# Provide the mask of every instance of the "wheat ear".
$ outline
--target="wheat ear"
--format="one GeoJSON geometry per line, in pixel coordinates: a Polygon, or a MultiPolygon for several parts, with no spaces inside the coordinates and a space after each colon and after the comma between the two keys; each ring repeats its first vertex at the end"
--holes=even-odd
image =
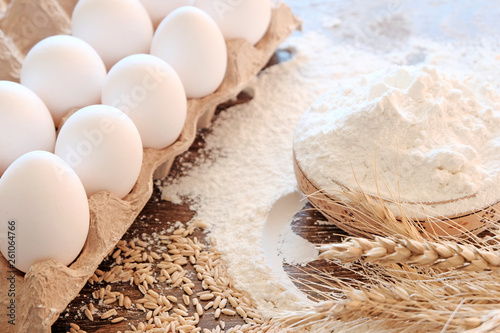
{"type": "Polygon", "coordinates": [[[419,266],[428,266],[441,271],[456,269],[468,271],[497,270],[500,268],[500,256],[495,252],[479,249],[473,245],[465,244],[460,244],[450,241],[435,242],[427,241],[417,241],[401,236],[393,237],[375,237],[375,241],[362,238],[351,238],[341,243],[322,245],[318,247],[320,254],[318,259],[327,259],[331,260],[336,259],[344,263],[361,260],[368,263],[386,264],[403,263],[419,266]]]}
{"type": "Polygon", "coordinates": [[[423,269],[394,265],[390,267],[377,266],[373,269],[361,271],[360,280],[349,280],[337,278],[326,272],[310,273],[318,282],[322,289],[328,286],[329,292],[319,291],[309,284],[307,287],[323,295],[326,300],[299,311],[275,313],[273,322],[274,326],[290,329],[301,329],[310,327],[321,323],[327,327],[334,325],[340,329],[373,322],[387,331],[394,330],[402,332],[402,327],[406,327],[408,332],[451,332],[475,329],[476,333],[490,332],[489,328],[500,327],[500,312],[495,312],[500,296],[500,277],[486,272],[474,272],[452,271],[438,274],[431,269],[423,269]]]}

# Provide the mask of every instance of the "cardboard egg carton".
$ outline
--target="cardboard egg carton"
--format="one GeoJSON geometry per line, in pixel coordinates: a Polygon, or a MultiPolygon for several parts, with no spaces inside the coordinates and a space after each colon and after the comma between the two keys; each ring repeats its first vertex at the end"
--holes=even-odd
{"type": "Polygon", "coordinates": [[[1,19],[0,20],[0,79],[19,82],[19,76],[22,63],[27,52],[39,41],[45,38],[53,35],[70,33],[70,17],[77,0],[42,0],[38,1],[26,0],[0,0],[1,19]]]}
{"type": "MultiPolygon", "coordinates": [[[[188,100],[188,110],[186,122],[180,137],[174,144],[162,150],[144,149],[144,160],[139,178],[132,192],[122,200],[106,192],[100,192],[89,198],[91,220],[89,233],[85,246],[77,259],[68,267],[56,261],[48,261],[36,264],[25,274],[11,268],[6,260],[0,255],[0,327],[2,332],[50,332],[52,324],[56,321],[59,315],[77,295],[98,266],[126,232],[152,195],[154,177],[161,178],[167,175],[176,156],[186,151],[194,141],[198,129],[209,125],[213,117],[217,105],[234,98],[265,65],[278,47],[300,24],[287,5],[280,3],[273,9],[272,20],[268,31],[259,43],[255,46],[244,40],[231,40],[227,42],[228,56],[228,66],[225,80],[216,92],[203,98],[188,100]],[[9,319],[16,325],[8,324],[9,319]]],[[[70,30],[70,15],[77,1],[72,0],[0,0],[0,79],[18,82],[20,70],[24,57],[33,45],[44,38],[57,34],[68,34],[70,30]]]]}

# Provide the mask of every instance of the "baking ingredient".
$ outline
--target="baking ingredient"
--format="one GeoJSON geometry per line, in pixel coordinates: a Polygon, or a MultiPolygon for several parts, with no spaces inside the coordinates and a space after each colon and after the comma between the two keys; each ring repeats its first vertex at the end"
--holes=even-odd
{"type": "Polygon", "coordinates": [[[72,115],[65,123],[61,129],[56,141],[55,154],[61,157],[69,165],[73,168],[81,180],[89,197],[100,191],[107,191],[120,198],[125,197],[132,189],[138,178],[142,163],[143,151],[139,132],[132,121],[121,111],[113,107],[104,105],[93,105],[81,109],[72,115]]]}
{"type": "Polygon", "coordinates": [[[102,100],[103,104],[111,105],[125,112],[132,120],[138,129],[141,136],[143,147],[161,149],[174,143],[182,131],[186,118],[187,108],[187,101],[183,86],[178,75],[166,62],[154,56],[141,54],[127,57],[118,62],[109,72],[105,82],[102,94],[102,100]]]}
{"type": "Polygon", "coordinates": [[[53,152],[55,143],[56,134],[53,120],[49,111],[43,102],[37,95],[27,88],[17,83],[6,81],[0,81],[0,126],[0,177],[10,164],[25,153],[36,150],[42,150],[53,152]]]}
{"type": "MultiPolygon", "coordinates": [[[[355,90],[352,85],[330,91],[320,98],[302,117],[295,135],[295,155],[301,167],[308,176],[322,188],[336,193],[342,189],[335,186],[334,180],[351,188],[361,187],[363,191],[388,198],[394,197],[403,202],[409,216],[414,216],[421,211],[422,203],[443,202],[428,209],[428,215],[451,216],[483,208],[499,201],[500,169],[499,165],[500,149],[498,144],[500,116],[497,111],[500,104],[500,96],[480,80],[460,79],[430,68],[397,67],[373,74],[359,81],[355,90]]],[[[399,214],[398,205],[392,205],[393,213],[399,214]]]]}
{"type": "Polygon", "coordinates": [[[195,5],[210,15],[218,25],[226,39],[241,38],[248,40],[250,43],[255,44],[263,37],[269,26],[271,19],[271,1],[269,0],[215,0],[196,0],[195,5]]]}
{"type": "MultiPolygon", "coordinates": [[[[355,57],[343,58],[342,50],[332,46],[327,38],[312,33],[298,38],[292,38],[289,43],[297,48],[293,59],[265,70],[246,89],[255,97],[247,104],[239,105],[220,113],[212,127],[212,133],[207,136],[203,153],[209,154],[209,160],[201,160],[193,167],[186,166],[187,176],[167,182],[162,189],[163,198],[177,202],[183,202],[182,198],[186,197],[198,218],[206,222],[213,237],[217,239],[217,247],[228,266],[228,274],[235,278],[237,288],[249,293],[264,313],[275,307],[292,309],[297,306],[296,301],[304,298],[294,291],[282,289],[281,276],[277,277],[268,265],[267,253],[261,246],[269,212],[278,199],[296,191],[297,184],[294,176],[292,142],[295,125],[303,112],[332,85],[332,74],[344,79],[354,74],[347,69],[347,64],[353,61],[359,65],[358,74],[379,67],[383,62],[376,57],[361,53],[355,57]],[[332,63],[332,57],[338,60],[332,63]]],[[[296,245],[283,241],[280,251],[289,253],[294,251],[285,247],[296,245]]]]}
{"type": "MultiPolygon", "coordinates": [[[[98,265],[102,259],[113,247],[126,230],[132,223],[148,200],[151,188],[154,169],[159,159],[168,159],[180,151],[187,149],[187,145],[183,144],[173,149],[167,149],[160,151],[145,150],[147,159],[144,164],[141,173],[141,179],[136,185],[133,194],[129,195],[122,201],[106,192],[97,194],[91,197],[89,203],[95,207],[91,208],[95,218],[94,232],[89,233],[88,242],[82,253],[84,261],[75,267],[71,275],[66,275],[64,267],[54,267],[53,263],[46,262],[39,266],[36,272],[44,272],[49,271],[49,275],[39,274],[32,274],[30,279],[24,279],[22,306],[18,315],[23,318],[30,318],[30,320],[21,320],[22,324],[35,331],[42,327],[48,328],[70,299],[79,292],[88,276],[98,265]],[[60,283],[54,283],[54,276],[61,276],[60,283]],[[68,292],[59,292],[64,288],[68,292]],[[48,292],[39,292],[43,290],[48,292]]],[[[279,8],[279,17],[283,19],[273,32],[274,39],[267,40],[262,50],[257,50],[258,55],[272,52],[280,42],[284,38],[295,28],[297,22],[290,14],[285,4],[279,8]]],[[[234,91],[231,84],[203,101],[192,101],[193,113],[190,118],[191,129],[195,129],[197,119],[203,114],[210,114],[211,106],[234,95],[234,91]]],[[[231,72],[231,77],[243,86],[257,69],[265,64],[267,58],[258,56],[258,61],[247,61],[249,57],[239,57],[244,63],[240,68],[249,75],[240,75],[241,71],[231,72]]],[[[232,43],[231,50],[232,54],[236,54],[242,45],[238,43],[232,43]]],[[[187,143],[194,139],[195,131],[189,130],[185,138],[187,143]]],[[[7,264],[4,260],[2,272],[7,275],[7,264]]],[[[0,303],[8,302],[8,298],[0,298],[0,303]]],[[[4,310],[8,308],[1,306],[4,310]]]]}
{"type": "MultiPolygon", "coordinates": [[[[227,274],[225,265],[213,244],[208,244],[200,229],[206,226],[204,222],[197,220],[186,225],[180,222],[161,221],[165,227],[159,233],[143,234],[128,241],[120,240],[107,258],[113,263],[109,269],[97,269],[89,281],[89,288],[93,289],[92,296],[88,295],[88,304],[81,308],[87,319],[97,322],[107,320],[119,322],[125,317],[140,331],[159,329],[171,331],[173,326],[190,331],[207,326],[206,322],[200,321],[200,317],[214,316],[217,321],[213,323],[223,331],[225,327],[224,319],[230,318],[237,322],[246,323],[242,329],[261,322],[261,317],[256,310],[252,301],[243,293],[234,288],[234,281],[227,274]],[[123,283],[130,283],[138,289],[138,294],[123,292],[123,283]],[[168,321],[163,320],[168,317],[168,321]]],[[[236,329],[230,329],[226,331],[235,333],[236,329]]]]}
{"type": "Polygon", "coordinates": [[[17,159],[5,172],[0,181],[0,222],[2,230],[0,241],[0,249],[4,257],[15,267],[26,273],[32,265],[45,260],[57,260],[67,266],[77,257],[84,245],[89,229],[89,206],[83,185],[76,174],[63,160],[51,153],[40,151],[34,151],[26,154],[17,159]]]}
{"type": "Polygon", "coordinates": [[[424,242],[398,235],[391,237],[377,237],[373,240],[362,238],[351,238],[341,243],[327,244],[321,246],[319,259],[325,259],[332,260],[337,259],[344,263],[354,262],[360,260],[366,263],[374,263],[388,266],[395,264],[407,263],[415,266],[430,267],[434,270],[440,272],[453,270],[470,271],[480,271],[494,269],[500,265],[500,257],[497,253],[468,244],[461,244],[461,247],[457,247],[455,242],[424,242]]]}
{"type": "MultiPolygon", "coordinates": [[[[475,72],[478,77],[488,79],[492,87],[498,89],[500,85],[497,74],[498,62],[495,51],[482,48],[475,51],[467,45],[467,52],[463,52],[462,46],[445,45],[428,38],[404,39],[403,47],[395,48],[386,40],[395,41],[386,35],[396,30],[400,32],[411,25],[401,11],[385,17],[378,34],[351,36],[354,30],[346,23],[336,30],[318,33],[310,31],[312,25],[320,23],[316,7],[310,10],[310,16],[304,28],[310,32],[290,38],[282,47],[291,51],[293,56],[291,60],[265,70],[247,89],[255,97],[248,104],[236,106],[220,113],[205,141],[205,146],[201,155],[208,154],[210,159],[201,159],[193,165],[185,165],[186,176],[171,179],[162,186],[163,198],[177,202],[189,202],[197,217],[208,223],[211,236],[217,239],[217,247],[228,266],[229,275],[235,278],[236,287],[249,293],[259,306],[259,310],[265,312],[274,308],[295,310],[301,306],[296,303],[297,296],[278,287],[282,280],[276,277],[266,263],[265,252],[260,249],[261,237],[269,212],[277,200],[297,188],[293,167],[293,144],[294,129],[301,115],[319,98],[327,91],[350,87],[363,90],[359,85],[359,77],[374,72],[394,64],[405,64],[421,67],[430,64],[448,73],[452,72],[457,74],[475,72]],[[385,23],[394,29],[386,29],[385,23]],[[354,45],[353,38],[360,42],[354,45]]],[[[364,26],[363,16],[357,17],[358,9],[344,3],[343,15],[356,22],[361,30],[364,26]]],[[[300,8],[313,6],[297,1],[296,6],[300,8]]],[[[365,13],[377,13],[371,8],[362,8],[365,13]]]]}
{"type": "Polygon", "coordinates": [[[35,45],[28,53],[22,66],[20,80],[21,84],[35,92],[43,101],[51,112],[55,125],[58,126],[62,117],[73,108],[83,107],[100,102],[102,86],[106,76],[106,70],[102,61],[94,49],[87,43],[75,37],[63,35],[47,37],[35,45]]]}
{"type": "Polygon", "coordinates": [[[193,5],[194,0],[140,0],[146,9],[150,16],[155,26],[158,26],[163,19],[174,10],[180,7],[193,5]]]}
{"type": "Polygon", "coordinates": [[[201,98],[214,92],[220,85],[224,78],[227,66],[227,50],[223,36],[216,24],[205,12],[195,7],[182,7],[175,10],[160,24],[155,33],[151,47],[151,54],[159,57],[167,62],[179,74],[188,98],[201,98]]]}
{"type": "Polygon", "coordinates": [[[73,12],[71,25],[72,35],[80,38],[86,41],[94,47],[103,60],[108,70],[118,61],[129,55],[140,53],[147,53],[149,50],[153,33],[153,26],[150,18],[146,10],[139,0],[79,0],[73,12]]]}
{"type": "Polygon", "coordinates": [[[283,268],[283,262],[292,263],[304,264],[313,260],[317,257],[318,253],[315,246],[293,232],[292,224],[293,218],[304,206],[307,201],[301,193],[297,191],[288,194],[278,199],[274,204],[268,214],[266,223],[263,228],[262,237],[262,247],[267,263],[272,270],[275,277],[281,280],[282,284],[295,291],[298,295],[302,295],[292,282],[283,268]]]}

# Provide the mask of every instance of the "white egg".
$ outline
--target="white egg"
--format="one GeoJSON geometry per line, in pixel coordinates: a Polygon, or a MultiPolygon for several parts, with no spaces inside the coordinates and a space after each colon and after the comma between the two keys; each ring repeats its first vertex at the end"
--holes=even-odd
{"type": "Polygon", "coordinates": [[[43,150],[53,152],[56,138],[55,126],[49,111],[43,102],[37,95],[27,88],[19,84],[8,81],[0,81],[0,177],[10,164],[25,153],[36,150],[43,150]]]}
{"type": "Polygon", "coordinates": [[[28,53],[22,66],[20,80],[21,84],[35,92],[44,102],[50,111],[57,127],[62,117],[71,109],[100,103],[102,87],[106,76],[106,70],[102,61],[94,49],[87,43],[75,37],[62,35],[57,35],[45,39],[36,44],[28,53]]]}
{"type": "Polygon", "coordinates": [[[144,6],[137,0],[80,0],[77,4],[73,12],[71,25],[72,31],[72,35],[80,38],[86,41],[96,50],[103,60],[109,70],[116,62],[129,55],[140,53],[147,53],[150,47],[153,34],[153,27],[152,22],[144,6]]]}
{"type": "Polygon", "coordinates": [[[171,66],[156,56],[141,54],[130,56],[120,61],[111,69],[105,82],[102,94],[103,104],[114,106],[126,113],[132,120],[138,129],[141,136],[143,147],[161,149],[167,147],[176,141],[182,130],[186,119],[187,107],[187,100],[181,80],[171,66]]]}
{"type": "Polygon", "coordinates": [[[224,78],[227,66],[227,51],[224,38],[216,24],[206,13],[195,7],[182,7],[175,10],[161,22],[154,35],[151,48],[151,54],[160,57],[173,67],[181,79],[188,98],[201,98],[214,92],[220,85],[224,78]]]}
{"type": "Polygon", "coordinates": [[[33,264],[47,260],[57,260],[67,266],[76,259],[85,243],[89,229],[89,205],[83,185],[76,174],[63,160],[51,153],[40,151],[34,151],[26,154],[17,159],[6,171],[0,181],[0,249],[3,255],[11,265],[26,273],[33,264]]]}
{"type": "Polygon", "coordinates": [[[148,12],[152,20],[154,25],[156,26],[169,14],[174,10],[180,7],[185,6],[190,6],[194,4],[194,0],[140,0],[148,12]]]}
{"type": "Polygon", "coordinates": [[[271,0],[196,0],[195,6],[207,12],[215,21],[221,30],[226,39],[242,38],[247,40],[254,45],[264,36],[269,26],[271,19],[271,0]]]}
{"type": "Polygon", "coordinates": [[[100,191],[107,191],[120,198],[124,197],[131,191],[137,180],[141,169],[143,154],[141,138],[137,129],[128,116],[121,111],[113,107],[105,105],[94,105],[83,108],[72,115],[62,127],[56,140],[55,153],[74,169],[81,180],[89,197],[100,191]]]}

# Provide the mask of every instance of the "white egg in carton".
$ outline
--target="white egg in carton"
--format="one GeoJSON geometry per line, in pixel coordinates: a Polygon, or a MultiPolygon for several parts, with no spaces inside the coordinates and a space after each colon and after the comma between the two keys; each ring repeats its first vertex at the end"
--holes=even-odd
{"type": "MultiPolygon", "coordinates": [[[[88,199],[90,210],[90,228],[83,250],[69,267],[56,260],[43,261],[34,265],[24,274],[12,268],[4,257],[0,255],[0,317],[10,319],[14,313],[15,325],[5,324],[7,320],[1,323],[2,332],[50,332],[51,326],[69,303],[77,295],[98,266],[127,230],[151,197],[154,179],[166,177],[176,156],[187,150],[194,141],[197,129],[209,126],[218,105],[235,97],[266,64],[277,48],[300,24],[286,4],[280,3],[272,11],[270,26],[264,36],[255,45],[243,39],[230,39],[226,40],[227,58],[227,69],[222,83],[215,92],[201,98],[191,98],[187,100],[187,112],[184,125],[177,140],[164,149],[144,148],[142,165],[138,179],[131,192],[122,199],[108,192],[101,191],[94,194],[88,199]]],[[[70,17],[77,0],[0,0],[0,11],[4,13],[0,21],[0,79],[19,82],[21,68],[27,53],[37,42],[52,35],[69,34],[71,29],[70,17]]],[[[67,121],[74,109],[62,119],[67,121]]],[[[147,8],[147,0],[141,0],[147,8]]],[[[109,94],[114,96],[111,88],[109,94]]]]}

